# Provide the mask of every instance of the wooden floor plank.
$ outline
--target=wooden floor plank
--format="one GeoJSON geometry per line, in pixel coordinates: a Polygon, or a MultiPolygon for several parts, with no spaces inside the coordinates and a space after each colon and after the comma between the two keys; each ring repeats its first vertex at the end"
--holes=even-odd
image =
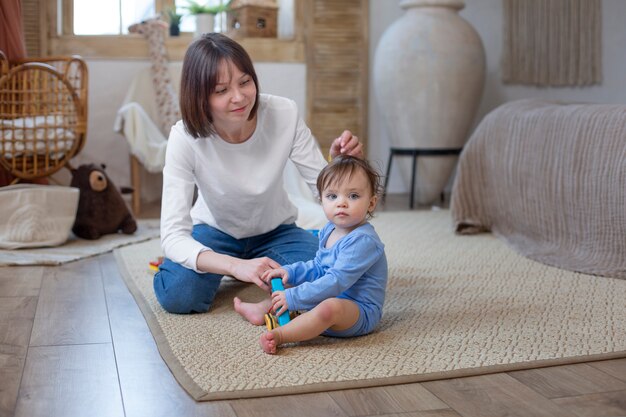
{"type": "Polygon", "coordinates": [[[350,390],[333,391],[329,393],[332,398],[343,410],[348,416],[359,416],[377,414],[405,413],[415,411],[445,409],[450,408],[420,384],[416,383],[414,384],[409,384],[350,390]]]}
{"type": "Polygon", "coordinates": [[[513,417],[571,417],[571,414],[523,384],[506,374],[492,374],[472,377],[426,382],[422,385],[447,404],[454,410],[465,417],[498,417],[502,416],[513,417]]]}
{"type": "Polygon", "coordinates": [[[86,345],[46,346],[29,348],[15,414],[16,417],[120,417],[124,416],[113,352],[112,344],[91,344],[86,345]]]}
{"type": "Polygon", "coordinates": [[[555,398],[610,391],[626,390],[626,383],[607,374],[593,367],[586,364],[575,364],[563,366],[543,368],[512,372],[508,374],[547,398],[555,398]]]}
{"type": "Polygon", "coordinates": [[[570,411],[571,415],[579,417],[622,417],[626,416],[626,391],[614,391],[614,392],[590,394],[578,396],[561,398],[552,400],[553,402],[570,411]]]}
{"type": "Polygon", "coordinates": [[[606,373],[622,381],[626,381],[626,358],[622,359],[610,360],[604,361],[590,362],[589,365],[606,373]]]}
{"type": "Polygon", "coordinates": [[[339,406],[333,400],[328,393],[312,393],[292,396],[283,396],[237,400],[231,401],[231,405],[235,411],[238,417],[317,417],[321,416],[330,417],[343,417],[347,416],[339,406]]]}
{"type": "Polygon", "coordinates": [[[27,347],[30,338],[37,306],[37,297],[0,297],[0,345],[10,345],[14,346],[27,347]]]}
{"type": "Polygon", "coordinates": [[[195,402],[177,382],[161,357],[144,318],[133,298],[120,277],[115,260],[111,253],[100,257],[107,305],[109,313],[113,343],[116,355],[121,390],[127,417],[211,416],[237,417],[228,402],[195,402]]]}
{"type": "Polygon", "coordinates": [[[111,343],[110,332],[101,276],[97,258],[90,258],[83,260],[69,263],[56,267],[49,267],[45,269],[31,341],[31,346],[97,343],[111,343]]]}
{"type": "Polygon", "coordinates": [[[22,267],[0,267],[0,297],[19,296],[38,296],[41,285],[44,267],[37,266],[35,267],[24,266],[22,267]]]}
{"type": "Polygon", "coordinates": [[[37,297],[28,296],[24,297],[0,297],[0,416],[12,416],[15,408],[21,378],[37,305],[37,297]]]}
{"type": "Polygon", "coordinates": [[[0,417],[8,417],[13,416],[17,400],[18,392],[26,355],[27,349],[26,347],[7,345],[0,344],[0,417]]]}

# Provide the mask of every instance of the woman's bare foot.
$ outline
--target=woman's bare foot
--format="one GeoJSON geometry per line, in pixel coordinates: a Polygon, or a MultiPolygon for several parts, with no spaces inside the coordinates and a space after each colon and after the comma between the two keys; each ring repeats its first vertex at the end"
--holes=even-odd
{"type": "Polygon", "coordinates": [[[264,332],[260,337],[259,341],[262,348],[265,353],[272,354],[276,354],[277,350],[277,343],[274,332],[264,332]]]}
{"type": "Polygon", "coordinates": [[[263,301],[256,303],[249,303],[243,302],[236,296],[233,301],[235,311],[251,323],[255,325],[262,325],[265,323],[264,316],[271,306],[271,300],[263,301]]]}

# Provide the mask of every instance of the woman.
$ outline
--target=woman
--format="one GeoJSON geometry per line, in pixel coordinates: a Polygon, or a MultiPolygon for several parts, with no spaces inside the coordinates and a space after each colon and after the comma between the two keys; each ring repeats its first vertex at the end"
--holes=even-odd
{"type": "MultiPolygon", "coordinates": [[[[171,130],[166,154],[161,215],[161,238],[165,259],[154,279],[155,296],[165,310],[174,313],[206,312],[214,298],[223,275],[229,275],[241,281],[253,283],[266,290],[268,285],[260,278],[264,272],[288,264],[314,258],[319,242],[313,235],[295,225],[297,210],[289,200],[283,185],[282,175],[287,160],[291,159],[314,193],[317,175],[326,163],[312,134],[299,115],[295,103],[289,99],[259,93],[258,80],[250,57],[240,45],[224,35],[212,33],[204,35],[190,45],[183,62],[180,97],[182,119],[171,130]],[[198,191],[196,203],[192,204],[195,186],[198,191]]],[[[362,146],[357,137],[346,131],[331,144],[330,157],[345,154],[362,157],[362,146]]]]}

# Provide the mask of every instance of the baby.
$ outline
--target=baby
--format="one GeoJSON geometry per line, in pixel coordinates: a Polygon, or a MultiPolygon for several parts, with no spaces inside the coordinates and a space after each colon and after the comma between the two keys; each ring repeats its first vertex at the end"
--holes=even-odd
{"type": "Polygon", "coordinates": [[[373,331],[381,319],[388,273],[384,246],[373,227],[368,221],[375,209],[380,188],[380,176],[366,160],[348,156],[338,156],[321,172],[316,183],[325,215],[329,221],[319,233],[319,248],[314,259],[306,262],[299,262],[266,272],[262,278],[266,283],[275,277],[281,277],[286,290],[273,292],[269,298],[257,303],[244,303],[237,296],[234,300],[234,309],[252,324],[263,325],[265,312],[272,311],[278,316],[288,310],[308,310],[285,325],[264,333],[260,337],[260,345],[266,353],[274,354],[282,344],[308,340],[320,335],[336,337],[351,337],[364,335],[373,331]]]}

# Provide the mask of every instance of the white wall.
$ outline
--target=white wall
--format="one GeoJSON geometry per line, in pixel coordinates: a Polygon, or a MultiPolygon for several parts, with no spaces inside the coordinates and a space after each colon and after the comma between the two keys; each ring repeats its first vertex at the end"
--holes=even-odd
{"type": "MultiPolygon", "coordinates": [[[[626,26],[623,21],[626,11],[626,0],[603,0],[603,84],[598,86],[577,88],[551,88],[543,89],[531,87],[503,85],[500,79],[500,67],[502,32],[502,0],[466,0],[466,7],[459,13],[473,25],[483,40],[487,57],[487,76],[486,85],[477,121],[489,111],[506,101],[530,97],[539,97],[573,101],[620,103],[626,102],[626,54],[623,47],[626,43],[626,26]]],[[[130,185],[128,154],[128,148],[124,138],[113,132],[113,123],[117,109],[121,105],[132,78],[138,71],[150,64],[146,61],[112,61],[90,60],[88,64],[90,73],[90,105],[88,141],[85,148],[74,163],[107,163],[107,171],[117,185],[130,185]]],[[[305,115],[306,93],[306,70],[303,64],[256,63],[262,91],[286,96],[295,100],[305,115]]],[[[370,0],[370,72],[371,76],[375,49],[384,30],[403,14],[397,0],[370,0]]],[[[373,88],[370,80],[369,111],[368,156],[385,168],[388,155],[389,141],[380,118],[373,88]]],[[[403,192],[409,189],[394,168],[390,184],[390,192],[403,192]]]]}
{"type": "MultiPolygon", "coordinates": [[[[626,0],[602,0],[603,21],[602,46],[603,83],[597,86],[570,88],[541,88],[522,86],[504,85],[501,81],[500,65],[502,36],[502,0],[466,0],[466,7],[459,13],[476,29],[483,41],[487,58],[487,75],[485,89],[477,118],[477,122],[488,112],[504,102],[517,99],[535,97],[572,101],[616,103],[626,103],[626,54],[623,49],[626,44],[626,26],[623,21],[626,14],[626,0]]],[[[398,5],[398,1],[370,0],[370,74],[372,74],[373,59],[377,44],[384,30],[402,15],[403,11],[398,5]]],[[[385,168],[390,144],[378,112],[373,86],[370,77],[369,140],[369,159],[381,161],[385,168]]],[[[406,192],[408,188],[394,167],[390,180],[390,192],[406,192]]]]}

